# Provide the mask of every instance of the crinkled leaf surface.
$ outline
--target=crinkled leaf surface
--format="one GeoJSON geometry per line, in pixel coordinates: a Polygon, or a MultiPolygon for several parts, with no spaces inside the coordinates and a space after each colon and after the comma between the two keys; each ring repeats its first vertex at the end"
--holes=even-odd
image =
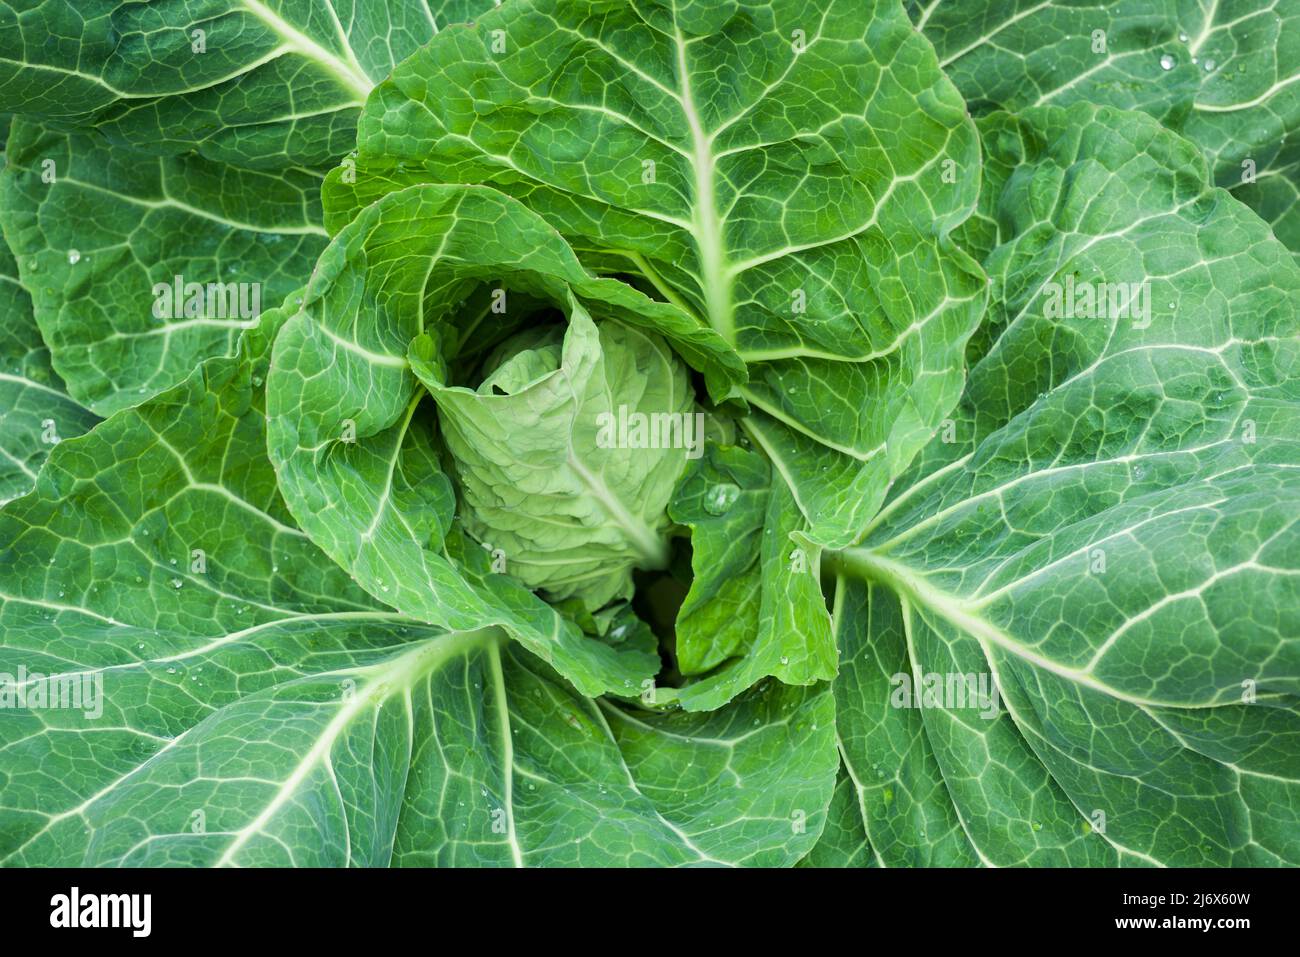
{"type": "Polygon", "coordinates": [[[207,157],[239,166],[326,166],[353,149],[356,118],[369,91],[393,66],[448,25],[468,20],[494,5],[490,0],[413,0],[401,3],[376,3],[363,0],[158,0],[146,4],[125,0],[34,0],[0,4],[0,99],[13,111],[69,125],[97,126],[113,141],[157,153],[200,152],[207,157]]]}
{"type": "Polygon", "coordinates": [[[870,845],[885,863],[1268,865],[1300,863],[1300,644],[1300,482],[1300,390],[1300,270],[1258,217],[1222,190],[1207,188],[1207,169],[1196,148],[1141,114],[1082,105],[992,116],[982,124],[1000,243],[984,262],[994,281],[996,339],[972,372],[947,444],[941,435],[903,480],[858,547],[844,552],[836,603],[842,662],[836,689],[842,749],[859,796],[870,845]],[[896,674],[992,674],[1003,703],[991,719],[973,708],[891,708],[891,678],[896,674]],[[1148,318],[1052,317],[1047,282],[1151,282],[1148,318]]]}
{"type": "Polygon", "coordinates": [[[692,465],[678,487],[670,511],[672,519],[692,529],[694,579],[676,619],[675,644],[678,671],[696,679],[675,692],[674,698],[690,711],[715,708],[770,674],[787,683],[804,685],[835,677],[837,653],[820,581],[820,552],[816,547],[796,544],[790,535],[807,527],[784,483],[774,481],[771,466],[760,454],[745,449],[710,445],[702,458],[692,465]]]}
{"type": "Polygon", "coordinates": [[[798,863],[803,867],[836,868],[870,867],[879,865],[867,840],[854,783],[842,766],[827,811],[826,824],[811,852],[798,863]]]}
{"type": "Polygon", "coordinates": [[[828,689],[774,688],[707,716],[645,714],[583,697],[494,629],[449,634],[377,604],[291,524],[264,453],[263,377],[277,313],[271,312],[235,358],[210,359],[184,383],[56,448],[34,491],[0,510],[0,672],[24,678],[23,693],[36,695],[42,674],[102,683],[101,709],[18,707],[0,720],[0,863],[93,865],[790,864],[809,851],[822,823],[835,772],[833,701],[828,689]]]}
{"type": "Polygon", "coordinates": [[[936,47],[942,65],[977,114],[998,108],[1016,111],[1033,105],[1087,102],[1146,111],[1189,137],[1205,151],[1216,180],[1274,224],[1278,237],[1300,257],[1296,202],[1300,153],[1300,3],[1293,0],[1188,3],[1177,0],[1130,0],[1090,5],[1038,0],[915,0],[908,5],[917,24],[936,47]]]}
{"type": "Polygon", "coordinates": [[[434,363],[412,352],[411,366],[437,404],[446,443],[454,461],[465,527],[486,549],[505,558],[511,574],[556,601],[576,597],[592,610],[632,596],[634,568],[665,568],[669,558],[667,504],[688,460],[687,438],[702,451],[704,432],[685,434],[704,419],[696,413],[688,370],[659,337],[609,321],[597,325],[575,300],[565,328],[550,327],[538,342],[535,328],[521,334],[530,342],[474,389],[450,385],[434,363]],[[618,422],[641,416],[640,444],[620,440],[618,422]],[[647,423],[666,423],[651,447],[647,423]],[[672,445],[672,421],[677,421],[676,446],[672,445]]]}
{"type": "Polygon", "coordinates": [[[588,265],[601,271],[640,274],[731,343],[749,365],[749,383],[739,391],[755,411],[746,423],[788,483],[815,539],[829,545],[849,542],[877,507],[891,478],[904,468],[961,392],[963,346],[982,310],[984,285],[976,267],[946,237],[974,206],[978,187],[976,138],[963,103],[898,4],[836,0],[710,5],[662,2],[523,2],[506,4],[467,28],[448,31],[400,65],[371,97],[360,124],[355,183],[332,173],[326,198],[332,230],[377,194],[416,181],[489,183],[523,200],[568,238],[588,265]]]}
{"type": "Polygon", "coordinates": [[[1271,226],[1276,237],[1290,249],[1300,261],[1300,156],[1293,155],[1285,160],[1277,159],[1266,170],[1257,173],[1255,182],[1236,186],[1232,190],[1233,194],[1259,213],[1271,226]]]}
{"type": "Polygon", "coordinates": [[[0,421],[0,504],[30,491],[43,462],[57,442],[83,433],[98,421],[97,417],[68,396],[63,382],[51,366],[49,356],[36,325],[30,297],[19,281],[17,266],[7,246],[0,240],[0,421]]]}
{"type": "Polygon", "coordinates": [[[326,241],[319,210],[320,176],[302,170],[260,171],[239,169],[196,156],[158,157],[111,146],[98,133],[49,133],[27,119],[14,120],[5,169],[0,175],[0,222],[17,259],[21,280],[34,299],[36,320],[50,349],[52,363],[77,401],[104,415],[141,401],[184,380],[205,357],[231,353],[241,332],[257,324],[256,309],[273,307],[304,282],[326,241]],[[171,292],[177,279],[203,286],[202,305],[186,311],[192,293],[171,297],[171,309],[157,309],[156,283],[171,292]]]}

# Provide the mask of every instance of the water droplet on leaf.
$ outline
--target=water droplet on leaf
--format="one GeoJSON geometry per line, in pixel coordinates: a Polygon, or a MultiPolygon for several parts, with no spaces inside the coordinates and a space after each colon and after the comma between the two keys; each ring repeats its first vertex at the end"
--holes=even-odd
{"type": "Polygon", "coordinates": [[[712,515],[719,516],[726,514],[737,499],[740,490],[734,483],[721,483],[710,488],[706,493],[704,500],[704,509],[712,515]]]}

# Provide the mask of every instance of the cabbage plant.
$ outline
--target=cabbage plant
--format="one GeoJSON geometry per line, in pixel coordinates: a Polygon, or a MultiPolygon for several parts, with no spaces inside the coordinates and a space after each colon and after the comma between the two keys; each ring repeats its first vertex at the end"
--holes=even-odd
{"type": "Polygon", "coordinates": [[[90,1],[28,4],[0,38],[0,109],[5,115],[0,357],[0,862],[10,865],[641,866],[1254,866],[1300,864],[1300,165],[1295,2],[1199,7],[1147,0],[1084,8],[1050,3],[673,0],[525,0],[403,3],[90,1]]]}

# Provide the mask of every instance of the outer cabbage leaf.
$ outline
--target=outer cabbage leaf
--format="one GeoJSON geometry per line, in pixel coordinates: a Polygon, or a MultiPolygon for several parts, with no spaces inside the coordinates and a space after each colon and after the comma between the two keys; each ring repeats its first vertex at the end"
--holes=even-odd
{"type": "Polygon", "coordinates": [[[601,271],[640,275],[732,344],[749,365],[749,383],[739,391],[754,411],[746,423],[787,482],[814,538],[827,545],[850,542],[880,504],[889,481],[902,470],[960,395],[963,346],[982,310],[985,283],[974,264],[948,241],[948,232],[970,214],[978,189],[978,146],[965,106],[898,4],[827,0],[813,4],[786,0],[762,5],[528,0],[505,5],[466,28],[447,32],[406,60],[371,95],[360,123],[356,167],[332,174],[326,186],[327,220],[332,230],[385,190],[418,181],[488,183],[523,200],[568,238],[588,266],[601,271]]]}
{"type": "Polygon", "coordinates": [[[60,440],[77,436],[94,425],[98,418],[67,395],[66,387],[50,365],[49,352],[42,341],[33,314],[31,298],[19,282],[17,266],[7,246],[0,240],[0,344],[0,504],[29,491],[46,457],[60,440]]]}
{"type": "Polygon", "coordinates": [[[1300,862],[1300,618],[1300,387],[1300,270],[1256,215],[1209,181],[1197,148],[1140,114],[1081,104],[992,116],[982,123],[999,243],[984,262],[994,281],[996,338],[971,374],[958,414],[902,481],[859,545],[839,556],[836,608],[843,664],[836,689],[843,756],[856,786],[871,847],[884,863],[1271,865],[1300,862]],[[969,707],[890,707],[893,675],[992,675],[1003,700],[991,719],[969,707]],[[1087,283],[1151,283],[1148,317],[1058,316],[1046,303],[1066,276],[1087,283]]]}
{"type": "Polygon", "coordinates": [[[417,353],[434,349],[430,339],[417,340],[411,358],[412,368],[438,404],[442,433],[454,461],[461,497],[461,518],[467,531],[495,554],[503,556],[512,575],[556,601],[576,597],[593,610],[633,594],[633,568],[663,569],[669,561],[667,504],[690,454],[686,441],[702,452],[703,429],[687,434],[698,422],[688,371],[659,337],[611,322],[594,323],[582,305],[571,303],[568,326],[526,330],[500,348],[508,353],[477,389],[449,385],[440,363],[417,353]],[[620,444],[617,429],[632,416],[644,416],[648,422],[677,423],[676,446],[670,444],[671,426],[655,448],[620,444]]]}
{"type": "Polygon", "coordinates": [[[0,223],[17,258],[22,281],[34,300],[36,319],[50,348],[52,362],[74,399],[103,415],[143,400],[184,380],[205,357],[233,352],[239,333],[256,325],[258,308],[271,308],[301,286],[327,239],[320,223],[319,176],[297,169],[271,172],[237,169],[196,156],[158,157],[112,146],[96,133],[47,133],[25,118],[14,119],[5,168],[0,175],[0,223]],[[192,294],[175,297],[176,278],[203,286],[202,308],[184,309],[192,294]],[[158,283],[172,295],[165,308],[159,308],[158,283]]]}
{"type": "Polygon", "coordinates": [[[836,868],[868,867],[878,866],[879,862],[874,856],[867,841],[853,781],[842,766],[827,811],[826,824],[811,852],[798,863],[803,867],[836,868]]]}
{"type": "Polygon", "coordinates": [[[490,0],[417,0],[401,3],[371,3],[360,0],[158,0],[146,4],[121,0],[25,0],[0,4],[0,100],[9,110],[64,125],[97,126],[114,142],[157,153],[199,152],[207,157],[239,166],[323,166],[334,162],[353,148],[356,117],[369,91],[394,65],[451,23],[463,22],[494,5],[490,0]]]}
{"type": "Polygon", "coordinates": [[[492,629],[452,634],[405,617],[373,601],[291,524],[265,454],[263,381],[278,310],[243,339],[240,356],[210,359],[185,382],[55,449],[33,492],[0,510],[0,669],[34,695],[43,675],[102,683],[101,715],[73,708],[8,707],[0,726],[0,862],[15,865],[484,865],[789,864],[807,852],[820,829],[834,774],[833,704],[829,691],[778,687],[708,716],[650,714],[582,698],[545,666],[492,629]]]}
{"type": "Polygon", "coordinates": [[[1213,178],[1273,223],[1278,237],[1300,257],[1300,211],[1296,209],[1300,155],[1300,3],[1295,0],[1189,3],[1173,0],[1121,0],[1100,5],[1077,5],[1049,0],[934,0],[908,3],[915,21],[937,48],[942,65],[977,113],[999,108],[1014,111],[1038,104],[1087,102],[1144,110],[1197,143],[1209,158],[1213,178]]]}
{"type": "MultiPolygon", "coordinates": [[[[680,313],[674,305],[654,302],[622,283],[590,276],[556,232],[520,204],[484,187],[419,186],[386,196],[337,235],[320,259],[299,312],[288,320],[277,341],[269,391],[269,447],[288,505],[310,536],[376,597],[421,620],[459,631],[500,624],[588,695],[611,690],[635,696],[658,667],[658,657],[639,649],[617,649],[589,639],[509,575],[475,573],[455,540],[453,488],[437,457],[433,408],[420,402],[428,395],[408,362],[408,349],[416,338],[432,330],[439,342],[458,338],[458,321],[479,319],[463,305],[478,287],[498,283],[505,292],[561,305],[573,299],[608,319],[651,328],[673,327],[680,313]]],[[[718,370],[735,361],[720,338],[688,340],[711,342],[718,370]]]]}
{"type": "Polygon", "coordinates": [[[1257,173],[1255,182],[1237,186],[1231,190],[1235,196],[1257,211],[1271,226],[1275,236],[1290,249],[1300,261],[1300,156],[1294,156],[1284,160],[1275,160],[1267,170],[1257,173]]]}

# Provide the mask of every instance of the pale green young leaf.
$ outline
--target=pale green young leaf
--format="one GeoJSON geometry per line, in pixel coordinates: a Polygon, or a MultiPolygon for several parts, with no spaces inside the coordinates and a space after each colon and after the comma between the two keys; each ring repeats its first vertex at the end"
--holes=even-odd
{"type": "Polygon", "coordinates": [[[571,302],[567,326],[525,330],[500,348],[503,354],[476,389],[448,384],[429,338],[417,339],[410,357],[413,370],[437,403],[443,435],[454,462],[466,531],[504,561],[512,575],[556,601],[575,597],[592,609],[632,597],[632,570],[665,568],[669,557],[667,504],[692,450],[703,451],[703,414],[696,411],[687,369],[660,338],[609,321],[596,324],[577,300],[571,302]]]}

